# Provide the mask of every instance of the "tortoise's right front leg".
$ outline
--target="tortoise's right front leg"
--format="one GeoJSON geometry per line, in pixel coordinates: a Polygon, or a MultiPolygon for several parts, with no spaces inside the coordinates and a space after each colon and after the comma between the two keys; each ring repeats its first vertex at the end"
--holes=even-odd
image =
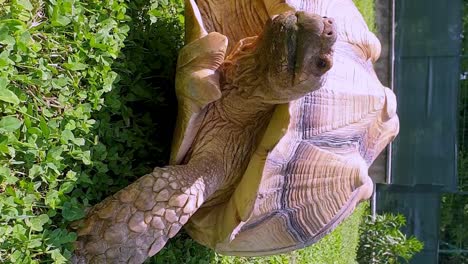
{"type": "Polygon", "coordinates": [[[164,246],[168,239],[174,236],[188,220],[191,215],[199,208],[205,199],[213,190],[207,186],[206,180],[215,177],[203,177],[204,172],[193,170],[192,166],[185,165],[161,168],[156,168],[153,172],[142,177],[135,182],[93,207],[84,220],[79,230],[73,263],[142,263],[145,259],[154,255],[164,246]]]}

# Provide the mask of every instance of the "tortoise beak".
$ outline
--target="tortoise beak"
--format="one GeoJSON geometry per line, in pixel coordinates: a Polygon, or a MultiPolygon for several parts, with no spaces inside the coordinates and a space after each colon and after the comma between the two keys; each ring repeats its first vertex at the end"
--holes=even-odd
{"type": "Polygon", "coordinates": [[[302,11],[294,13],[297,18],[297,25],[301,27],[305,31],[309,32],[314,35],[320,36],[323,50],[330,50],[333,45],[336,41],[337,37],[335,25],[335,22],[333,18],[324,17],[320,17],[319,15],[307,13],[302,11]]]}

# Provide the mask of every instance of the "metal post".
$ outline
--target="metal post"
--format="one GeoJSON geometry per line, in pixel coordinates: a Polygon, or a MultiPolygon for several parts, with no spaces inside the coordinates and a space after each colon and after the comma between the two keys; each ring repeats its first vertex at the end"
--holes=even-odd
{"type": "MultiPolygon", "coordinates": [[[[390,33],[390,46],[389,50],[390,54],[389,59],[389,64],[390,71],[389,75],[390,89],[395,91],[394,83],[395,69],[395,13],[395,0],[391,0],[391,19],[390,24],[391,22],[390,33]]],[[[392,184],[392,143],[390,143],[387,148],[387,152],[386,175],[386,184],[392,184]]]]}
{"type": "Polygon", "coordinates": [[[375,222],[376,216],[376,183],[374,183],[373,188],[374,189],[371,199],[371,212],[372,222],[375,222]]]}

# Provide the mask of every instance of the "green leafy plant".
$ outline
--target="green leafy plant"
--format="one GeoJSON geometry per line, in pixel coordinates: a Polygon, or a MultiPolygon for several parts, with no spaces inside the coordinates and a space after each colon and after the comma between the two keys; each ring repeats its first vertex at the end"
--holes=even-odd
{"type": "Polygon", "coordinates": [[[466,55],[461,59],[461,70],[459,94],[458,115],[458,149],[459,149],[457,162],[458,168],[458,191],[461,193],[446,193],[442,195],[441,204],[440,237],[439,244],[439,262],[445,264],[468,263],[468,253],[466,249],[468,248],[468,197],[466,194],[468,191],[468,104],[468,59],[465,57],[468,53],[468,0],[463,0],[462,35],[462,55],[466,55]]]}
{"type": "Polygon", "coordinates": [[[177,52],[182,43],[183,22],[181,1],[65,0],[20,0],[14,1],[0,1],[0,263],[36,263],[43,262],[66,263],[70,256],[77,235],[68,228],[70,222],[83,217],[85,208],[127,184],[166,159],[168,136],[174,117],[166,113],[173,88],[173,75],[177,52]]]}
{"type": "MultiPolygon", "coordinates": [[[[468,197],[461,193],[447,193],[442,195],[441,202],[440,238],[439,247],[440,251],[439,259],[441,263],[468,263],[468,254],[465,249],[468,247],[468,197]]],[[[468,155],[463,151],[459,151],[458,162],[458,185],[459,191],[464,192],[468,191],[468,155]]]]}
{"type": "Polygon", "coordinates": [[[383,214],[385,215],[377,215],[374,221],[369,214],[365,219],[364,223],[360,225],[361,238],[357,254],[357,261],[360,263],[370,264],[375,263],[400,263],[405,260],[406,264],[413,256],[416,253],[423,249],[423,244],[414,237],[407,238],[406,235],[399,230],[406,225],[406,221],[403,215],[383,214]]]}

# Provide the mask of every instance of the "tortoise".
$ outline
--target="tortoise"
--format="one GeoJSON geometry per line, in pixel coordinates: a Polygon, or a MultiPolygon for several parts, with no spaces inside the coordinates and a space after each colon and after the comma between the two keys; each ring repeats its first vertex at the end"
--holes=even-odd
{"type": "MultiPolygon", "coordinates": [[[[329,233],[351,213],[359,202],[369,199],[373,191],[373,182],[368,173],[369,167],[388,143],[392,141],[399,131],[399,121],[396,112],[396,97],[392,91],[380,83],[371,65],[379,58],[381,49],[380,42],[368,28],[363,18],[351,0],[238,0],[234,1],[199,0],[190,2],[187,22],[197,25],[193,20],[202,20],[204,27],[187,27],[187,38],[196,38],[197,32],[219,32],[234,40],[257,34],[265,21],[279,13],[289,10],[300,10],[333,18],[338,33],[333,53],[333,66],[326,75],[320,88],[286,105],[277,106],[265,132],[236,188],[225,203],[203,205],[184,227],[190,236],[198,242],[226,255],[259,256],[283,253],[310,245],[329,233]]],[[[181,150],[177,136],[172,151],[171,162],[178,163],[181,150]]]]}
{"type": "Polygon", "coordinates": [[[176,86],[185,88],[182,92],[178,92],[179,98],[192,96],[190,100],[202,93],[209,94],[214,100],[207,105],[207,101],[186,105],[182,103],[181,119],[185,121],[185,112],[189,115],[190,125],[185,127],[192,135],[189,143],[183,142],[189,146],[180,165],[157,168],[150,174],[144,176],[94,207],[88,214],[83,227],[78,232],[79,239],[77,245],[75,262],[84,261],[95,263],[114,263],[119,262],[140,263],[160,250],[169,238],[173,237],[201,206],[217,205],[226,202],[243,174],[254,151],[277,105],[297,99],[309,92],[319,88],[325,73],[332,67],[332,47],[336,40],[333,20],[304,12],[293,12],[289,11],[278,15],[268,21],[261,35],[240,40],[231,53],[224,59],[228,41],[226,37],[216,32],[206,34],[183,48],[179,56],[176,86]],[[195,92],[183,94],[188,91],[195,92]]]}
{"type": "MultiPolygon", "coordinates": [[[[186,45],[179,55],[176,83],[176,91],[179,102],[179,112],[171,156],[171,167],[160,168],[94,207],[88,215],[79,231],[75,262],[85,261],[98,263],[119,262],[139,263],[160,250],[169,237],[173,237],[185,222],[185,229],[195,240],[224,254],[248,256],[271,255],[296,249],[312,244],[331,231],[350,214],[359,202],[369,198],[372,193],[373,185],[367,171],[371,163],[399,131],[395,97],[392,91],[380,84],[371,65],[380,55],[380,43],[367,27],[351,0],[306,0],[302,1],[260,0],[248,1],[186,0],[186,45]],[[309,93],[287,104],[281,104],[261,114],[253,114],[231,119],[236,124],[255,121],[254,130],[244,131],[242,142],[228,143],[231,139],[220,138],[218,134],[208,137],[203,133],[225,126],[226,122],[207,122],[215,105],[225,103],[231,107],[245,108],[240,100],[227,100],[230,89],[223,88],[226,81],[232,80],[239,58],[255,49],[256,43],[262,42],[262,29],[276,15],[301,10],[334,19],[336,42],[333,49],[333,56],[322,56],[330,70],[308,88],[309,93]],[[227,148],[225,152],[200,159],[208,165],[193,170],[184,170],[197,155],[208,152],[209,147],[197,144],[201,139],[227,148]],[[177,177],[187,172],[216,176],[193,180],[177,177]],[[222,169],[216,169],[216,158],[234,156],[222,169]],[[232,177],[225,177],[228,170],[233,171],[232,177]],[[230,54],[224,61],[225,53],[230,54]]],[[[253,95],[252,90],[241,91],[241,94],[253,95]]],[[[279,61],[282,53],[271,56],[279,61]]],[[[273,100],[276,105],[295,98],[282,101],[273,100]]],[[[255,83],[255,77],[248,83],[255,83]]]]}

